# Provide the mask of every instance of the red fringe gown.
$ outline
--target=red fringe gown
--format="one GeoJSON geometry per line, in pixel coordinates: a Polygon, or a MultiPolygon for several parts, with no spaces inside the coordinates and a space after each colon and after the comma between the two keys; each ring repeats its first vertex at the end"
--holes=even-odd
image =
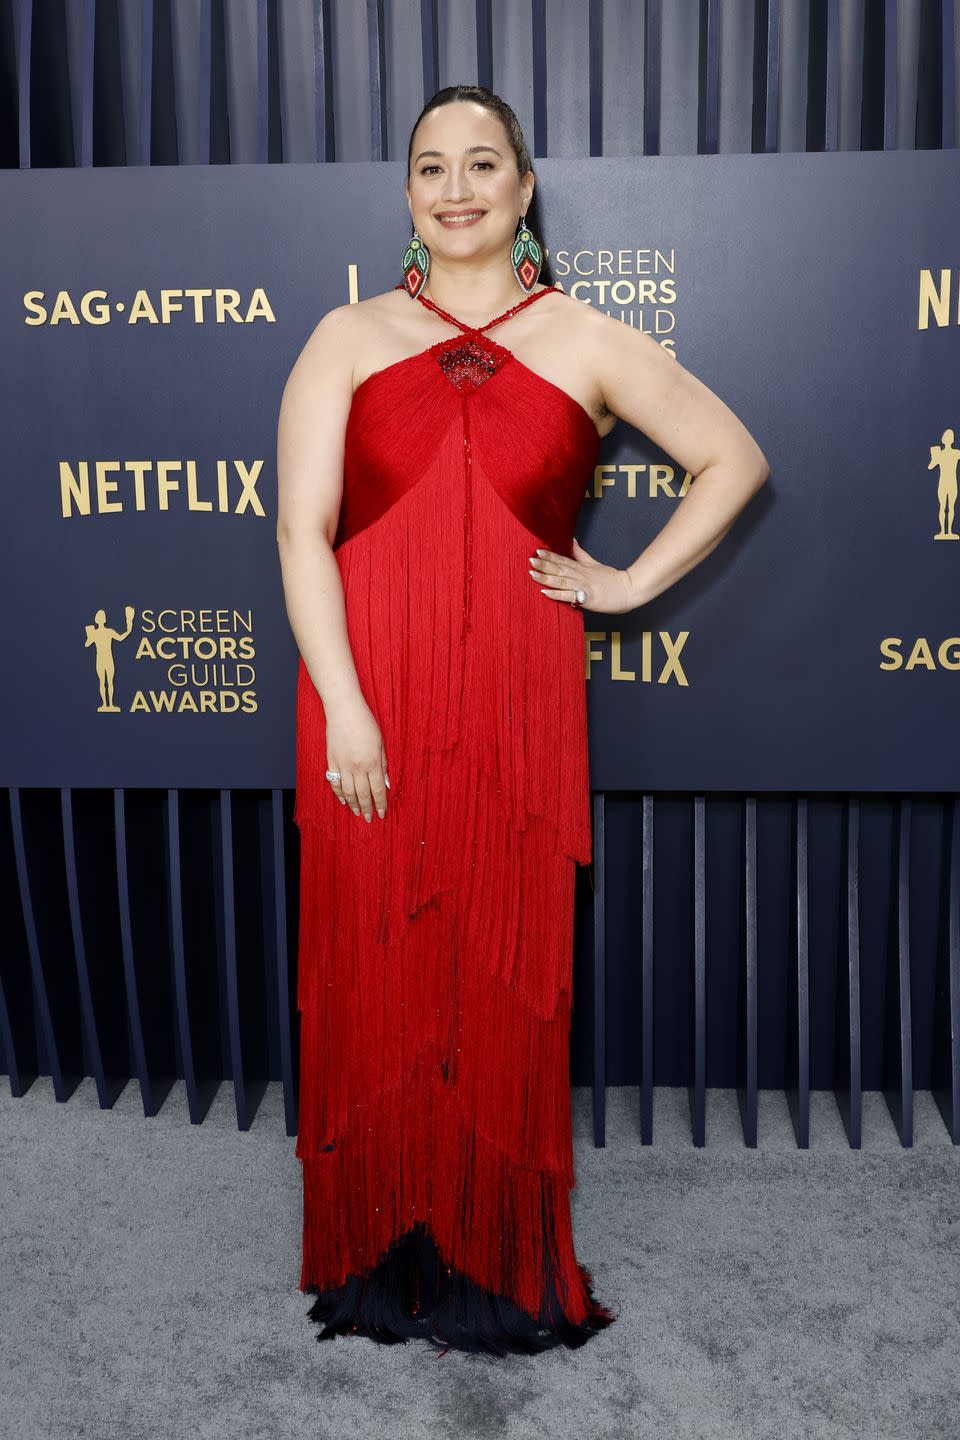
{"type": "Polygon", "coordinates": [[[295,818],[302,842],[297,1005],[302,1017],[298,1146],[303,1178],[302,1289],[316,1295],[309,1318],[325,1322],[318,1339],[349,1332],[391,1342],[421,1335],[435,1346],[493,1353],[580,1344],[616,1317],[591,1294],[591,1274],[575,1260],[569,1200],[573,1179],[569,1065],[575,867],[591,858],[582,612],[543,594],[528,572],[537,546],[566,555],[600,442],[586,409],[484,333],[530,303],[561,304],[548,286],[476,330],[417,296],[455,329],[448,337],[369,376],[356,390],[346,428],[341,512],[334,547],[345,598],[348,635],[362,691],[383,733],[389,783],[386,817],[367,822],[338,800],[327,781],[324,709],[301,658],[298,669],[295,818]]]}

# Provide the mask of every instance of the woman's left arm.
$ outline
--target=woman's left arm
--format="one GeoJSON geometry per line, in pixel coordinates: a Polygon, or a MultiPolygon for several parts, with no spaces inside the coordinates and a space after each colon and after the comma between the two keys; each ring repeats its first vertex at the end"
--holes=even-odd
{"type": "Polygon", "coordinates": [[[579,586],[587,592],[586,609],[621,613],[650,601],[692,569],[721,542],[737,517],[771,473],[759,444],[729,407],[650,336],[598,311],[588,310],[580,319],[581,353],[598,382],[606,409],[644,433],[695,479],[657,535],[624,571],[598,563],[574,540],[574,560],[544,551],[536,567],[547,583],[546,594],[567,602],[579,586]]]}

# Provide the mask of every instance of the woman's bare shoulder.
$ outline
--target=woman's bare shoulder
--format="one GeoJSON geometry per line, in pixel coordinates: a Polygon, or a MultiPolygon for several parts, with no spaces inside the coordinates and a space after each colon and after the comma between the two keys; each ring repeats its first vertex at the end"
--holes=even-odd
{"type": "Polygon", "coordinates": [[[563,347],[571,357],[579,359],[583,366],[592,352],[608,343],[622,323],[588,301],[569,294],[559,284],[552,288],[559,297],[558,302],[544,302],[552,309],[553,343],[563,347]]]}
{"type": "Polygon", "coordinates": [[[621,324],[588,302],[569,294],[559,282],[551,287],[559,298],[557,302],[544,301],[544,309],[549,307],[552,314],[541,344],[549,345],[549,357],[544,350],[544,357],[549,360],[550,378],[575,398],[593,419],[601,437],[606,436],[616,423],[616,417],[606,405],[599,380],[594,354],[610,337],[613,326],[621,324]]]}
{"type": "Polygon", "coordinates": [[[354,301],[346,302],[332,307],[324,313],[316,323],[304,347],[318,348],[327,342],[339,342],[361,332],[371,324],[388,317],[399,309],[395,301],[404,299],[399,291],[388,291],[354,301]]]}
{"type": "Polygon", "coordinates": [[[579,340],[588,338],[601,339],[609,336],[611,326],[622,323],[612,317],[589,301],[569,294],[560,282],[553,287],[566,303],[557,309],[565,322],[570,328],[571,337],[579,340]]]}
{"type": "Polygon", "coordinates": [[[404,292],[394,289],[331,307],[316,322],[297,359],[295,367],[311,371],[329,368],[333,363],[352,370],[357,357],[371,333],[379,331],[384,323],[402,314],[404,302],[409,306],[404,292]]]}

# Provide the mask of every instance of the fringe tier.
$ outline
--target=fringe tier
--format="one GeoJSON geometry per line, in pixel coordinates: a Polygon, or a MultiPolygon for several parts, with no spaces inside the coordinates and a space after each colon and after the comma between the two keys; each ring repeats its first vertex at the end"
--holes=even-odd
{"type": "Polygon", "coordinates": [[[452,1349],[501,1357],[509,1353],[535,1354],[561,1345],[576,1349],[617,1318],[615,1313],[592,1297],[592,1275],[582,1266],[578,1267],[589,1305],[584,1319],[577,1324],[568,1320],[551,1274],[545,1274],[543,1299],[536,1319],[501,1295],[476,1284],[445,1261],[428,1227],[418,1221],[392,1243],[385,1257],[364,1276],[353,1275],[341,1286],[325,1290],[309,1285],[306,1290],[316,1296],[307,1316],[321,1327],[315,1339],[322,1342],[343,1335],[360,1335],[383,1344],[403,1343],[414,1338],[423,1339],[442,1354],[452,1349]]]}
{"type": "Polygon", "coordinates": [[[324,709],[301,659],[298,681],[296,822],[301,836],[300,954],[296,1000],[302,1017],[298,1147],[305,1187],[301,1289],[317,1296],[310,1317],[326,1323],[318,1339],[351,1332],[390,1342],[422,1335],[440,1346],[494,1353],[580,1344],[615,1317],[591,1293],[591,1276],[575,1259],[568,1200],[574,1177],[570,1112],[569,1063],[575,873],[591,856],[582,614],[542,595],[527,561],[542,541],[519,521],[465,450],[465,424],[437,442],[435,462],[386,512],[335,550],[346,600],[348,634],[361,688],[382,731],[390,781],[386,817],[367,823],[339,802],[324,777],[327,761],[324,709]]]}

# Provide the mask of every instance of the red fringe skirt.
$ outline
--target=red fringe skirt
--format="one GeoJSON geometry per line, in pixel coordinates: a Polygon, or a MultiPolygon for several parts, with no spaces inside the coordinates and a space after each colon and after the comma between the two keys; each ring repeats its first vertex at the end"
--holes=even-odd
{"type": "Polygon", "coordinates": [[[386,816],[367,822],[338,801],[323,775],[327,765],[324,709],[301,659],[298,682],[296,819],[302,840],[297,1005],[301,1015],[299,1156],[303,1172],[303,1246],[300,1288],[316,1296],[310,1314],[324,1325],[318,1339],[349,1332],[388,1342],[419,1336],[438,1346],[499,1354],[581,1344],[616,1317],[593,1296],[590,1273],[575,1259],[569,1201],[574,1182],[569,1071],[575,873],[591,855],[582,615],[516,580],[537,541],[485,486],[475,487],[474,543],[485,555],[484,585],[474,584],[469,628],[464,626],[456,545],[441,566],[435,557],[462,518],[442,484],[424,505],[425,479],[380,520],[336,550],[347,607],[348,632],[362,690],[382,731],[390,781],[386,816]]]}

